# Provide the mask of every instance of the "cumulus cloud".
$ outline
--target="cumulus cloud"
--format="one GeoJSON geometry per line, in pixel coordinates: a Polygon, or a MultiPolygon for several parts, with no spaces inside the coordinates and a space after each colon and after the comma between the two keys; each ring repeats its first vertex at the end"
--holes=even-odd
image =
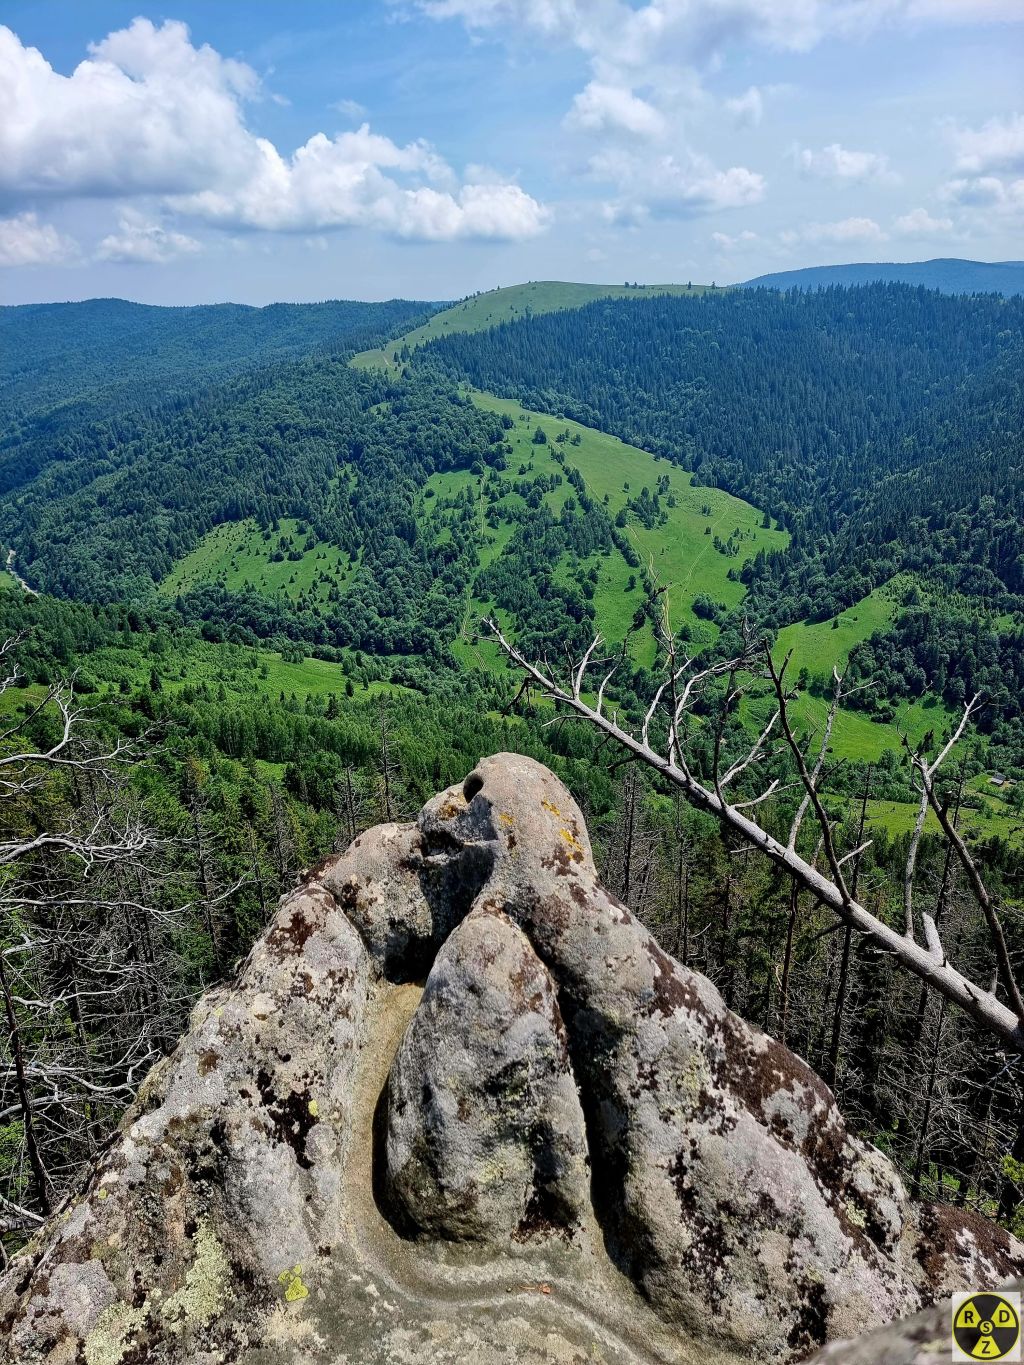
{"type": "Polygon", "coordinates": [[[318,133],[286,160],[268,140],[259,139],[260,163],[248,181],[237,187],[211,189],[173,200],[178,212],[221,227],[304,232],[346,227],[369,227],[403,238],[429,240],[525,238],[538,234],[547,224],[547,211],[516,184],[485,181],[456,184],[452,171],[425,141],[401,146],[363,126],[332,139],[318,133]]]}
{"type": "Polygon", "coordinates": [[[918,207],[897,218],[893,224],[893,231],[897,236],[912,237],[923,237],[948,234],[953,230],[953,221],[947,217],[938,218],[933,216],[923,207],[918,207]]]}
{"type": "Polygon", "coordinates": [[[202,249],[200,243],[190,236],[147,220],[135,211],[127,210],[120,215],[118,231],[104,238],[97,248],[97,258],[114,262],[142,264],[164,264],[184,256],[198,253],[202,249]]]}
{"type": "Polygon", "coordinates": [[[762,176],[743,167],[717,168],[705,157],[692,153],[682,155],[632,156],[615,147],[594,155],[590,164],[592,176],[615,185],[620,197],[605,205],[605,217],[611,221],[638,223],[649,217],[688,217],[720,209],[744,207],[758,202],[764,197],[765,184],[762,176]]]}
{"type": "Polygon", "coordinates": [[[742,249],[760,241],[759,234],[750,230],[744,230],[735,235],[731,235],[716,231],[711,234],[711,240],[722,251],[730,252],[742,249]]]}
{"type": "Polygon", "coordinates": [[[91,46],[89,56],[67,77],[56,73],[38,50],[25,47],[11,30],[0,26],[0,195],[120,195],[182,192],[201,189],[211,181],[243,180],[253,159],[253,141],[243,124],[241,102],[257,93],[259,82],[249,67],[222,57],[209,47],[193,48],[185,24],[169,22],[159,27],[138,18],[128,27],[91,46]]]}
{"type": "Polygon", "coordinates": [[[649,103],[625,87],[592,81],[575,98],[565,121],[566,127],[578,131],[595,132],[620,131],[643,138],[656,138],[665,133],[666,125],[663,115],[649,103]]]}
{"type": "Polygon", "coordinates": [[[828,36],[861,35],[886,24],[1021,21],[1020,0],[649,0],[636,6],[627,0],[391,0],[413,7],[435,19],[457,19],[474,30],[507,29],[516,34],[530,29],[547,40],[565,42],[613,66],[642,66],[652,60],[702,62],[714,56],[731,43],[750,40],[781,49],[806,51],[828,36]]]}
{"type": "Polygon", "coordinates": [[[805,176],[849,183],[859,183],[871,181],[892,183],[899,178],[889,169],[888,158],[884,154],[848,149],[837,142],[828,145],[816,151],[807,147],[794,149],[794,158],[799,171],[805,176]]]}
{"type": "MultiPolygon", "coordinates": [[[[728,51],[739,44],[757,44],[777,50],[807,51],[825,39],[859,37],[882,26],[1024,19],[1020,0],[391,0],[438,21],[459,21],[473,34],[493,36],[512,45],[528,41],[571,47],[585,56],[590,68],[589,81],[572,100],[565,126],[603,139],[602,153],[588,162],[593,172],[618,155],[626,137],[654,140],[675,154],[653,164],[651,175],[628,177],[637,200],[611,206],[618,216],[636,218],[672,205],[689,211],[698,206],[753,202],[764,194],[764,179],[758,172],[742,167],[709,172],[699,150],[691,145],[688,116],[702,98],[701,77],[718,70],[728,51]]],[[[899,182],[883,153],[848,149],[835,142],[823,148],[797,147],[796,162],[804,174],[842,184],[899,182]]],[[[722,102],[738,128],[758,126],[764,115],[766,89],[754,85],[722,102]]]]}
{"type": "MultiPolygon", "coordinates": [[[[360,226],[423,240],[512,239],[533,236],[546,225],[546,209],[515,183],[463,182],[425,140],[401,146],[363,126],[332,139],[319,132],[289,157],[245,126],[244,103],[261,92],[257,76],[246,64],[224,58],[208,46],[194,48],[185,24],[139,19],[90,48],[90,56],[68,78],[56,73],[38,50],[25,47],[9,29],[0,27],[0,197],[25,202],[41,196],[159,196],[172,209],[219,227],[304,231],[360,226]]],[[[159,261],[191,249],[188,236],[134,223],[107,238],[100,247],[108,259],[159,261]]]]}
{"type": "Polygon", "coordinates": [[[725,107],[732,115],[737,128],[758,126],[762,121],[764,110],[764,98],[761,90],[756,86],[751,86],[742,95],[725,100],[725,107]]]}
{"type": "Polygon", "coordinates": [[[850,217],[836,222],[811,222],[798,229],[785,231],[780,234],[782,241],[788,245],[803,243],[817,244],[822,243],[842,244],[849,243],[879,243],[887,240],[887,235],[875,220],[867,217],[850,217]]]}
{"type": "Polygon", "coordinates": [[[77,244],[71,239],[59,233],[53,225],[39,222],[37,215],[32,212],[26,212],[0,221],[0,266],[28,266],[50,264],[60,264],[74,259],[78,253],[77,244]]]}
{"type": "Polygon", "coordinates": [[[979,129],[955,128],[952,135],[956,157],[956,169],[974,174],[996,171],[1024,171],[1024,115],[1015,113],[1003,118],[992,118],[979,129]]]}
{"type": "Polygon", "coordinates": [[[969,211],[984,211],[989,214],[1013,218],[1024,217],[1024,178],[1005,180],[997,176],[955,177],[942,187],[941,197],[947,204],[969,211]]]}

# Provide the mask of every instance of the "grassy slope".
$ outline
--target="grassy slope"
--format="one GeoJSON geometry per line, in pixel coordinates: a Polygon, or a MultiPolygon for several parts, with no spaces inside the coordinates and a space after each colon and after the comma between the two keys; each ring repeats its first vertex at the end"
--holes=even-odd
{"type": "MultiPolygon", "coordinates": [[[[262,699],[269,705],[277,705],[282,695],[302,701],[311,696],[322,700],[334,694],[344,708],[347,674],[343,665],[309,657],[300,662],[288,661],[272,650],[198,640],[187,642],[171,641],[162,653],[152,653],[143,648],[114,646],[96,650],[85,658],[80,672],[96,684],[97,691],[82,695],[88,705],[120,704],[119,683],[126,682],[133,691],[148,686],[152,671],[158,673],[164,693],[173,695],[187,686],[197,687],[205,683],[214,691],[223,685],[228,701],[262,699]]],[[[0,696],[0,717],[9,717],[25,706],[41,703],[46,690],[42,685],[33,684],[10,688],[0,696]]],[[[408,695],[408,689],[391,682],[355,683],[356,697],[408,695]]]]}
{"type": "MultiPolygon", "coordinates": [[[[839,615],[837,628],[829,621],[818,623],[796,623],[780,631],[774,656],[780,661],[790,652],[790,670],[794,681],[803,667],[814,677],[829,680],[834,667],[842,672],[853,648],[890,624],[911,581],[899,576],[839,615]]],[[[886,749],[899,748],[904,734],[915,744],[930,730],[939,733],[952,717],[946,708],[931,697],[902,706],[891,724],[873,720],[864,711],[846,710],[837,717],[831,747],[836,758],[876,761],[886,749]]],[[[795,706],[795,714],[805,727],[816,729],[823,723],[828,704],[823,699],[804,694],[795,706]]]]}
{"type": "MultiPolygon", "coordinates": [[[[626,530],[645,565],[651,566],[659,582],[669,586],[674,621],[691,625],[698,637],[716,629],[692,615],[692,602],[701,593],[731,607],[743,597],[743,585],[728,579],[728,572],[762,547],[774,548],[787,542],[785,533],[761,528],[761,514],[748,504],[720,490],[692,487],[691,475],[615,438],[570,421],[530,413],[515,402],[476,392],[474,400],[485,409],[509,414],[516,424],[506,435],[513,448],[506,477],[516,478],[520,465],[532,466],[529,477],[560,472],[552,452],[564,452],[567,462],[580,470],[593,497],[602,502],[606,494],[612,517],[645,485],[653,491],[660,475],[667,475],[678,506],[668,510],[668,524],[649,530],[633,520],[626,530]],[[742,533],[739,556],[728,557],[713,549],[714,533],[726,538],[737,527],[742,533]],[[532,444],[537,425],[542,425],[550,441],[544,447],[532,444]],[[560,431],[580,436],[580,445],[555,443],[560,431]]],[[[293,600],[303,594],[323,595],[331,582],[343,589],[352,572],[337,548],[325,544],[304,552],[300,560],[270,560],[280,540],[276,533],[267,541],[252,521],[217,526],[174,568],[161,585],[162,593],[173,595],[205,582],[222,584],[231,591],[250,586],[267,595],[284,592],[293,600]]],[[[610,640],[622,640],[643,597],[639,571],[632,571],[619,553],[597,559],[600,577],[594,603],[600,628],[610,640]],[[627,590],[631,574],[637,579],[635,588],[627,590]]],[[[468,485],[478,489],[484,481],[467,470],[433,476],[428,485],[435,496],[421,502],[421,517],[428,517],[468,485]]],[[[515,528],[505,523],[493,532],[484,523],[485,502],[480,501],[479,523],[486,540],[480,559],[484,566],[499,554],[515,528]]],[[[573,490],[565,483],[544,497],[556,516],[573,490]]],[[[294,521],[282,519],[279,530],[301,548],[305,540],[294,521]]],[[[654,650],[649,631],[638,640],[637,659],[649,660],[654,650]]],[[[483,614],[489,604],[474,602],[470,618],[483,614]]],[[[463,650],[464,661],[470,662],[478,656],[463,650]]]]}
{"type": "MultiPolygon", "coordinates": [[[[477,391],[472,394],[479,407],[512,415],[510,476],[524,463],[534,476],[557,469],[550,452],[558,448],[583,475],[592,495],[607,502],[612,516],[645,485],[653,490],[659,476],[667,473],[676,502],[667,525],[649,530],[634,520],[627,530],[645,566],[668,588],[674,624],[689,624],[696,639],[706,638],[716,627],[695,618],[691,605],[701,593],[730,608],[741,602],[745,589],[726,575],[759,549],[784,545],[786,534],[762,528],[760,511],[720,490],[693,487],[690,475],[614,437],[566,420],[530,413],[515,402],[477,391]],[[580,435],[580,444],[534,446],[531,437],[540,422],[552,443],[560,431],[580,435]],[[714,548],[715,535],[724,540],[739,530],[739,555],[727,558],[714,548]]],[[[360,367],[393,363],[402,345],[416,346],[453,331],[476,331],[535,313],[578,307],[599,298],[692,292],[685,286],[608,286],[536,281],[492,291],[462,301],[382,349],[361,353],[352,362],[360,367]]],[[[173,572],[164,587],[216,576],[230,588],[245,583],[269,591],[307,592],[326,565],[316,557],[329,547],[307,553],[300,562],[269,563],[266,546],[253,529],[221,528],[173,572]]],[[[842,668],[853,648],[892,621],[904,585],[897,581],[872,593],[831,623],[795,623],[779,634],[779,657],[792,650],[793,677],[804,667],[813,676],[828,678],[834,666],[842,668]]],[[[934,698],[903,706],[893,722],[878,722],[862,712],[846,711],[837,718],[832,741],[833,758],[875,761],[887,750],[899,748],[903,734],[916,743],[928,730],[941,731],[952,717],[934,698]]],[[[599,626],[608,639],[621,640],[642,600],[642,587],[629,588],[630,568],[618,553],[598,558],[599,580],[594,601],[599,626]]],[[[479,618],[492,610],[491,604],[473,600],[456,653],[467,666],[493,667],[498,663],[495,645],[478,635],[479,618]]],[[[433,477],[428,484],[434,496],[423,501],[420,515],[427,517],[466,486],[484,482],[467,471],[433,477]]],[[[964,817],[991,832],[1016,833],[1021,826],[1002,801],[985,792],[985,815],[964,817]]],[[[898,833],[913,825],[914,807],[890,802],[871,802],[870,819],[898,833]]],[[[514,527],[503,524],[494,532],[484,524],[484,501],[477,512],[485,542],[480,561],[485,565],[501,552],[514,527]]],[[[821,728],[827,703],[805,694],[795,703],[795,719],[810,732],[821,728]]],[[[649,629],[635,638],[633,652],[639,663],[653,660],[654,643],[649,629]]],[[[572,491],[564,485],[545,496],[556,515],[572,491]]],[[[750,702],[752,719],[769,705],[765,699],[750,702]]],[[[331,560],[330,570],[344,587],[342,566],[331,560]]]]}
{"type": "MultiPolygon", "coordinates": [[[[172,694],[187,686],[197,687],[204,682],[215,688],[222,684],[229,697],[263,697],[276,704],[282,693],[287,697],[294,694],[300,701],[309,696],[325,698],[331,695],[343,696],[347,677],[344,665],[310,657],[300,662],[287,661],[273,650],[197,640],[179,645],[175,641],[159,656],[136,649],[113,647],[95,651],[86,662],[87,671],[108,686],[125,679],[134,687],[144,686],[154,668],[159,674],[164,691],[172,694]]],[[[407,690],[391,683],[371,682],[364,688],[360,682],[356,684],[357,695],[396,694],[407,690]]]]}
{"type": "MultiPolygon", "coordinates": [[[[674,622],[687,624],[700,636],[716,629],[693,615],[692,602],[702,593],[731,607],[743,598],[743,586],[727,578],[729,569],[740,565],[760,548],[773,548],[786,544],[786,533],[761,528],[761,515],[748,504],[720,490],[692,487],[691,475],[615,438],[571,421],[532,413],[516,402],[477,392],[473,399],[484,409],[509,415],[515,424],[505,435],[512,448],[507,476],[515,479],[522,464],[530,470],[528,477],[560,472],[553,452],[563,452],[567,463],[580,470],[592,497],[606,503],[612,518],[644,485],[653,491],[659,476],[667,475],[678,505],[668,510],[668,523],[649,530],[633,519],[626,530],[645,565],[651,566],[659,582],[668,586],[674,622]],[[704,535],[709,526],[724,539],[737,527],[741,529],[740,554],[734,558],[714,550],[714,535],[704,535]],[[538,425],[549,436],[546,446],[532,443],[538,425]],[[580,444],[556,442],[560,433],[579,437],[580,444]]],[[[608,640],[621,641],[643,599],[640,571],[632,570],[617,550],[607,557],[596,556],[600,576],[594,602],[598,625],[608,640]]],[[[474,600],[467,619],[466,638],[457,649],[464,662],[491,664],[495,657],[492,645],[475,640],[480,617],[490,612],[490,604],[474,600]]],[[[423,516],[429,516],[468,484],[480,489],[485,481],[467,472],[433,476],[428,485],[435,497],[423,501],[423,516]]],[[[493,532],[484,523],[485,501],[479,501],[479,525],[486,542],[480,558],[484,566],[499,554],[515,529],[505,523],[493,532]]],[[[648,630],[637,638],[633,654],[640,661],[651,661],[655,642],[648,630]]],[[[544,496],[556,516],[573,490],[567,482],[544,496]]]]}
{"type": "Polygon", "coordinates": [[[306,538],[297,531],[298,523],[292,519],[281,519],[279,533],[266,540],[254,522],[226,523],[211,530],[196,548],[176,565],[159,587],[163,594],[176,595],[204,583],[219,583],[232,592],[249,586],[268,596],[283,592],[294,601],[304,593],[325,599],[331,583],[343,588],[350,575],[346,556],[335,546],[323,543],[308,551],[302,549],[306,538]],[[271,560],[281,535],[290,537],[302,556],[300,560],[271,560]]]}
{"type": "Polygon", "coordinates": [[[496,289],[471,297],[436,314],[425,324],[379,349],[361,353],[354,358],[353,364],[362,367],[393,363],[398,350],[404,345],[414,348],[437,337],[457,332],[474,332],[532,314],[576,308],[602,298],[635,298],[667,293],[681,294],[702,292],[708,286],[664,285],[633,286],[588,284],[552,281],[539,281],[496,289]]]}

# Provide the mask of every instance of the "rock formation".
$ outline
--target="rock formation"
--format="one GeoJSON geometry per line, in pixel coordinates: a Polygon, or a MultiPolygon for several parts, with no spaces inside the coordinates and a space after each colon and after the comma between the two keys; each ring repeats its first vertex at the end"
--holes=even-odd
{"type": "Polygon", "coordinates": [[[85,1187],[15,1260],[0,1286],[0,1359],[56,1365],[122,1365],[145,1361],[416,1365],[428,1362],[790,1362],[966,1287],[992,1286],[1024,1271],[1024,1247],[995,1226],[961,1211],[912,1204],[890,1162],[848,1132],[827,1087],[797,1056],[731,1014],[710,982],[673,961],[597,880],[584,821],[564,786],[532,759],[498,754],[426,806],[413,826],[380,826],[316,869],[284,902],[234,984],[205,997],[175,1053],[154,1070],[85,1187]]]}

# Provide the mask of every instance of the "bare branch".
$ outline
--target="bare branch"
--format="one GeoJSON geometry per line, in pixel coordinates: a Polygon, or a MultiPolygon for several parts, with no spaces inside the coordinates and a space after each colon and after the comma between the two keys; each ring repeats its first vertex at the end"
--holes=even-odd
{"type": "MultiPolygon", "coordinates": [[[[790,845],[784,845],[721,794],[703,784],[684,764],[673,761],[678,719],[686,707],[681,699],[671,725],[667,757],[563,688],[547,672],[524,657],[492,620],[487,623],[507,657],[553,702],[570,708],[615,742],[633,758],[638,759],[682,791],[693,806],[716,817],[724,827],[760,851],[848,925],[868,937],[931,990],[963,1009],[975,1022],[1017,1052],[1024,1052],[1024,1022],[1019,1014],[1002,1003],[993,992],[972,982],[936,953],[934,940],[927,949],[872,914],[850,894],[816,783],[827,746],[824,742],[813,772],[809,769],[788,717],[782,674],[769,659],[769,670],[775,684],[783,730],[798,767],[807,797],[817,816],[831,877],[822,874],[790,845]]],[[[740,660],[702,670],[698,676],[702,680],[739,670],[740,660]]],[[[695,681],[692,677],[683,688],[682,699],[693,696],[695,681]]],[[[841,680],[837,677],[835,709],[842,694],[841,680]]]]}

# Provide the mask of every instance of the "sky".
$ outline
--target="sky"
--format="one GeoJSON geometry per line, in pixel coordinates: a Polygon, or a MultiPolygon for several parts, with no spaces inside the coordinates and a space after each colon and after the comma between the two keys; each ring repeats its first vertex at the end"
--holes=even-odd
{"type": "Polygon", "coordinates": [[[161,0],[167,9],[116,0],[5,0],[0,7],[0,303],[21,303],[115,296],[159,304],[403,297],[441,301],[528,279],[731,283],[773,270],[842,261],[1024,258],[1024,0],[329,0],[161,0]]]}

